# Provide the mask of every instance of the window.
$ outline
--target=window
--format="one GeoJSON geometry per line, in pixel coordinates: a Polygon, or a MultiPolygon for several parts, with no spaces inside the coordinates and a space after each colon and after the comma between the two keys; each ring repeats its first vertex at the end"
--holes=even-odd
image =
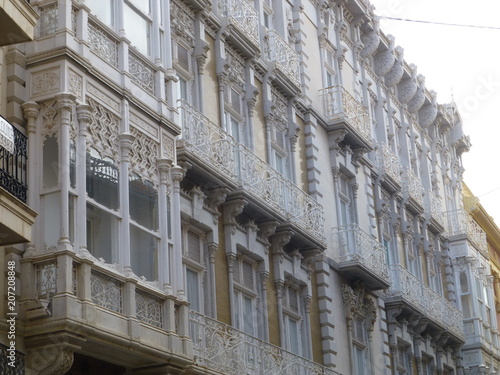
{"type": "Polygon", "coordinates": [[[327,46],[324,51],[325,51],[324,55],[325,61],[325,87],[330,88],[328,87],[332,87],[336,85],[336,81],[335,62],[334,57],[335,55],[333,50],[334,49],[329,46],[327,46]]]}
{"type": "Polygon", "coordinates": [[[179,79],[177,83],[177,98],[191,104],[193,96],[192,89],[193,91],[193,82],[194,76],[192,73],[192,49],[188,44],[181,40],[174,40],[172,44],[172,51],[174,66],[177,72],[179,79]]]}
{"type": "Polygon", "coordinates": [[[146,180],[142,180],[138,175],[132,174],[129,178],[129,209],[131,222],[130,223],[130,244],[131,262],[132,270],[139,276],[143,276],[148,280],[157,280],[158,278],[158,207],[158,198],[157,193],[152,183],[146,180]]]}
{"type": "Polygon", "coordinates": [[[119,171],[113,160],[107,157],[102,157],[95,149],[90,148],[86,155],[86,189],[88,198],[86,223],[87,227],[87,248],[92,255],[98,259],[102,258],[105,262],[110,263],[117,261],[117,254],[119,218],[118,212],[119,204],[119,171]]]}
{"type": "Polygon", "coordinates": [[[398,347],[397,348],[398,364],[397,366],[399,375],[407,375],[411,374],[411,365],[409,353],[410,346],[404,343],[399,343],[398,347]]]}
{"type": "Polygon", "coordinates": [[[340,209],[340,216],[339,220],[341,226],[347,226],[350,224],[355,223],[354,216],[354,198],[351,184],[349,179],[346,175],[341,175],[339,179],[339,187],[340,209]]]}
{"type": "Polygon", "coordinates": [[[233,269],[234,293],[234,298],[235,320],[234,324],[237,329],[241,330],[250,335],[257,336],[257,331],[256,327],[257,321],[257,310],[256,301],[257,295],[255,281],[256,283],[256,263],[253,261],[245,257],[240,257],[237,261],[233,269]]]}
{"type": "Polygon", "coordinates": [[[422,374],[425,375],[432,375],[434,374],[433,369],[433,364],[432,359],[427,357],[423,357],[422,360],[422,374]]]}
{"type": "Polygon", "coordinates": [[[465,271],[461,271],[459,276],[461,300],[462,310],[464,318],[470,318],[472,315],[471,303],[470,294],[470,289],[467,275],[465,271]]]}
{"type": "Polygon", "coordinates": [[[130,41],[132,46],[146,56],[150,56],[150,45],[151,21],[149,18],[150,12],[148,0],[132,0],[127,2],[126,0],[123,8],[124,12],[124,23],[126,30],[126,36],[130,41]]]}
{"type": "Polygon", "coordinates": [[[369,373],[368,358],[368,334],[365,322],[367,320],[362,317],[358,317],[352,320],[353,327],[352,328],[352,340],[354,360],[354,371],[355,375],[364,375],[369,373]]]}
{"type": "Polygon", "coordinates": [[[115,19],[114,4],[115,0],[86,0],[85,3],[90,9],[92,14],[101,21],[107,25],[111,27],[115,24],[115,19]]]}
{"type": "Polygon", "coordinates": [[[200,232],[185,229],[183,233],[184,234],[183,245],[183,253],[184,273],[185,277],[187,298],[190,303],[191,310],[201,313],[204,313],[204,294],[202,289],[203,281],[203,274],[205,270],[204,248],[203,237],[200,232]]]}
{"type": "Polygon", "coordinates": [[[302,340],[303,335],[302,334],[303,313],[300,295],[301,287],[292,282],[285,283],[284,294],[285,299],[284,300],[283,313],[284,311],[283,319],[286,342],[284,344],[284,348],[298,355],[305,356],[307,355],[307,350],[305,350],[304,345],[305,344],[302,340]]]}
{"type": "Polygon", "coordinates": [[[280,173],[286,177],[288,177],[288,159],[287,134],[286,123],[278,121],[276,121],[273,127],[272,132],[272,151],[274,155],[274,168],[280,173]]]}

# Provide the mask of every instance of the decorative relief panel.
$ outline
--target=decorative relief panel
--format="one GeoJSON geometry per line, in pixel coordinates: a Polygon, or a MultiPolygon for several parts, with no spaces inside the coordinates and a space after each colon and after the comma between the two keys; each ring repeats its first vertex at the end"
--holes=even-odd
{"type": "Polygon", "coordinates": [[[56,68],[48,70],[32,74],[32,92],[33,96],[42,95],[55,92],[59,90],[59,68],[56,68]]]}
{"type": "Polygon", "coordinates": [[[193,41],[194,37],[193,33],[195,29],[195,20],[194,16],[189,8],[182,2],[173,0],[171,3],[171,8],[170,13],[171,17],[171,27],[172,33],[175,33],[176,35],[184,38],[190,42],[193,41]]]}
{"type": "Polygon", "coordinates": [[[119,128],[119,118],[94,99],[87,97],[87,102],[93,109],[91,116],[91,122],[88,128],[89,136],[87,140],[96,150],[100,152],[102,156],[107,155],[117,162],[119,159],[119,144],[118,140],[119,128]]]}
{"type": "Polygon", "coordinates": [[[115,100],[101,90],[90,82],[87,83],[86,91],[87,89],[87,94],[90,94],[104,104],[105,104],[118,113],[120,112],[120,106],[119,102],[115,100]]]}
{"type": "Polygon", "coordinates": [[[135,137],[130,151],[130,164],[132,170],[153,183],[157,183],[158,178],[157,167],[158,152],[159,146],[157,141],[149,137],[139,130],[137,128],[131,127],[131,134],[135,137]]]}
{"type": "Polygon", "coordinates": [[[69,68],[68,73],[69,91],[81,99],[82,97],[82,87],[83,89],[82,83],[83,79],[81,75],[69,68]]]}
{"type": "Polygon", "coordinates": [[[162,133],[161,143],[161,153],[162,153],[161,157],[166,159],[175,160],[175,142],[173,138],[169,137],[166,133],[162,133]]]}
{"type": "Polygon", "coordinates": [[[159,137],[159,127],[152,125],[138,116],[137,114],[131,111],[129,113],[129,119],[131,123],[132,123],[145,132],[149,135],[156,139],[160,138],[159,137]]]}
{"type": "Polygon", "coordinates": [[[149,324],[153,325],[160,328],[162,327],[162,301],[158,298],[148,293],[136,289],[136,315],[139,320],[149,324]]]}
{"type": "Polygon", "coordinates": [[[55,100],[50,100],[43,103],[42,106],[41,113],[44,120],[44,125],[42,133],[43,136],[49,136],[57,132],[58,128],[56,125],[55,116],[57,115],[56,102],[55,100]]]}

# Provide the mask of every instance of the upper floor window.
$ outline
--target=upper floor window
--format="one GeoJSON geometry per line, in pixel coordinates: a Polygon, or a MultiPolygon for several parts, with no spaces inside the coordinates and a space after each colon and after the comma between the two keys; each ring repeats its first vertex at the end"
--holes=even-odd
{"type": "Polygon", "coordinates": [[[250,335],[255,336],[257,335],[257,331],[256,327],[257,323],[257,292],[255,283],[256,277],[256,263],[253,261],[245,257],[239,257],[236,262],[233,268],[234,294],[235,321],[234,324],[237,329],[241,330],[250,335]]]}
{"type": "Polygon", "coordinates": [[[363,316],[359,316],[352,320],[352,330],[353,334],[352,337],[352,341],[354,360],[354,365],[355,375],[364,375],[369,373],[368,342],[368,333],[366,325],[366,320],[363,316]]]}
{"type": "Polygon", "coordinates": [[[125,0],[123,11],[124,13],[124,21],[126,36],[130,41],[132,46],[138,49],[143,54],[147,56],[151,55],[150,37],[151,31],[152,21],[150,17],[150,7],[149,0],[125,0]]]}
{"type": "Polygon", "coordinates": [[[98,18],[102,22],[111,27],[115,25],[115,6],[114,4],[116,0],[86,0],[85,3],[90,9],[92,14],[98,18]]]}
{"type": "Polygon", "coordinates": [[[183,234],[183,261],[187,298],[190,303],[190,308],[195,311],[201,313],[205,313],[204,304],[203,277],[206,269],[205,265],[204,238],[202,233],[194,229],[184,229],[183,234]]]}
{"type": "Polygon", "coordinates": [[[307,355],[307,350],[305,350],[305,342],[303,342],[302,328],[303,320],[303,309],[300,294],[301,290],[300,286],[295,284],[286,282],[284,289],[284,297],[285,295],[283,310],[283,326],[286,340],[284,344],[284,348],[298,355],[305,356],[307,355]]]}
{"type": "Polygon", "coordinates": [[[352,224],[356,222],[355,213],[354,194],[350,178],[343,174],[341,174],[339,180],[340,219],[339,217],[340,226],[346,226],[352,224]]]}

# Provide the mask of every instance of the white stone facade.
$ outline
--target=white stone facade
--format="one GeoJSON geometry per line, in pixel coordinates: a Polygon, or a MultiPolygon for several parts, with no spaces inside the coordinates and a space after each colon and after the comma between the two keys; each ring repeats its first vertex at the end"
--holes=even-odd
{"type": "Polygon", "coordinates": [[[441,105],[413,64],[406,62],[393,37],[379,30],[378,20],[368,0],[327,1],[323,0],[31,0],[39,17],[35,41],[9,48],[4,63],[10,84],[4,88],[6,117],[28,136],[28,205],[38,213],[29,244],[13,256],[19,267],[22,287],[19,297],[20,329],[18,350],[24,354],[26,374],[313,374],[372,375],[493,373],[499,362],[492,347],[499,346],[482,232],[471,225],[462,204],[462,153],[471,147],[454,104],[441,105]]]}

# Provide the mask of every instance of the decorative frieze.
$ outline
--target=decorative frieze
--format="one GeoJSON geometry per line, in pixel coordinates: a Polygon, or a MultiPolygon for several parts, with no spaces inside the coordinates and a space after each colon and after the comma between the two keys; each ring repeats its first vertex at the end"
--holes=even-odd
{"type": "Polygon", "coordinates": [[[32,74],[31,83],[32,81],[32,95],[37,96],[44,95],[56,92],[59,90],[60,74],[59,67],[57,67],[32,74]]]}

